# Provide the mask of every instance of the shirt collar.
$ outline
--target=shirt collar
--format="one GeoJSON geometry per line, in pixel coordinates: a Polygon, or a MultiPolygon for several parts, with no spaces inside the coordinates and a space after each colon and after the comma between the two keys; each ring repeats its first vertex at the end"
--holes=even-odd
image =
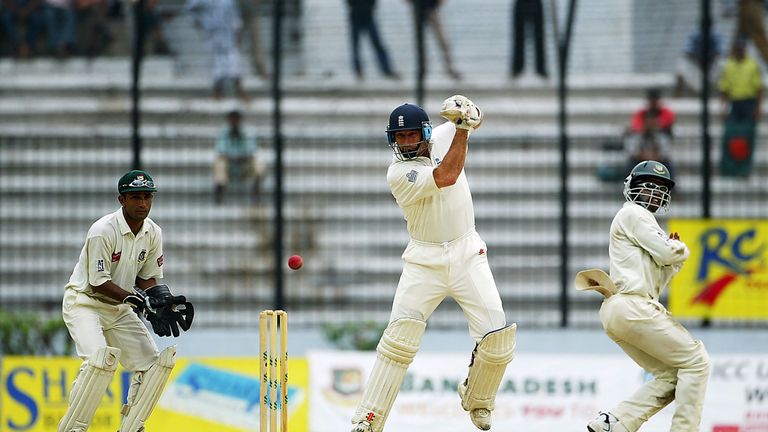
{"type": "MultiPolygon", "coordinates": [[[[122,206],[116,213],[117,215],[118,225],[120,229],[121,235],[125,235],[132,232],[130,227],[127,222],[124,216],[122,206]]],[[[139,234],[146,234],[149,229],[149,224],[146,224],[146,218],[139,233],[136,235],[138,238],[139,234]]]]}

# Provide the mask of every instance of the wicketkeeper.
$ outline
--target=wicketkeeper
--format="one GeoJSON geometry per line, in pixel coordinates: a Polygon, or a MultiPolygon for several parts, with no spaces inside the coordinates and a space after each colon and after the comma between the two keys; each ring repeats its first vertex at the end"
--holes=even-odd
{"type": "Polygon", "coordinates": [[[667,167],[660,162],[649,160],[636,165],[624,181],[624,194],[626,201],[615,216],[610,228],[609,254],[610,258],[610,277],[600,270],[581,271],[575,280],[578,289],[594,289],[606,296],[600,310],[600,318],[606,333],[633,360],[653,377],[628,399],[620,403],[608,412],[601,412],[586,428],[591,432],[635,432],[651,417],[674,400],[676,408],[669,431],[680,432],[698,432],[710,367],[708,354],[702,342],[695,339],[670,313],[659,301],[661,291],[681,269],[690,252],[677,233],[666,234],[656,221],[655,214],[668,208],[671,198],[670,193],[675,184],[667,167]]]}
{"type": "Polygon", "coordinates": [[[152,177],[144,171],[134,170],[123,175],[118,182],[120,209],[101,218],[90,227],[77,264],[65,289],[63,301],[63,318],[76,345],[77,353],[84,360],[70,394],[68,410],[58,425],[58,432],[83,432],[87,430],[119,363],[133,373],[126,403],[123,407],[120,432],[143,432],[145,423],[161,395],[175,362],[175,345],[160,352],[139,315],[148,320],[158,336],[179,336],[180,330],[189,330],[194,314],[192,304],[183,296],[174,296],[166,285],[158,285],[157,280],[162,278],[163,253],[161,228],[148,217],[156,188],[152,177]]]}
{"type": "Polygon", "coordinates": [[[393,195],[404,213],[410,240],[403,254],[404,266],[394,299],[390,321],[377,347],[377,358],[360,403],[352,419],[353,432],[381,432],[404,379],[406,371],[416,354],[426,327],[426,321],[445,297],[452,297],[462,309],[468,320],[470,334],[477,344],[471,356],[467,378],[458,387],[462,408],[468,412],[474,425],[483,430],[490,429],[496,394],[507,365],[514,356],[516,324],[507,325],[500,297],[488,263],[487,246],[476,231],[472,198],[464,170],[469,134],[482,124],[482,112],[467,97],[456,95],[444,101],[440,115],[449,121],[433,129],[428,116],[422,108],[411,104],[400,105],[391,112],[386,133],[395,156],[388,170],[387,179],[393,195]]]}

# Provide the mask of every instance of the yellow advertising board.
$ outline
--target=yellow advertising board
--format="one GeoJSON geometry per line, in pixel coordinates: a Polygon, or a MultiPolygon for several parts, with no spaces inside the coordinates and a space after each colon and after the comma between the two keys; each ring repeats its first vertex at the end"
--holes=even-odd
{"type": "Polygon", "coordinates": [[[689,247],[691,254],[680,272],[672,281],[670,292],[670,309],[676,316],[686,318],[761,319],[768,319],[768,220],[698,220],[678,219],[669,221],[668,232],[678,232],[681,238],[689,247]]]}
{"type": "MultiPolygon", "coordinates": [[[[147,424],[147,429],[170,432],[208,432],[212,431],[231,432],[259,431],[259,393],[258,358],[213,358],[191,359],[179,358],[162,396],[147,424]]],[[[69,390],[82,362],[77,358],[3,357],[0,365],[0,432],[22,431],[29,432],[55,432],[59,419],[65,414],[69,390]]],[[[307,432],[308,390],[308,368],[306,359],[289,359],[289,430],[297,432],[307,432]]],[[[127,395],[131,374],[119,368],[90,426],[89,432],[116,432],[120,423],[120,409],[127,395]]]]}

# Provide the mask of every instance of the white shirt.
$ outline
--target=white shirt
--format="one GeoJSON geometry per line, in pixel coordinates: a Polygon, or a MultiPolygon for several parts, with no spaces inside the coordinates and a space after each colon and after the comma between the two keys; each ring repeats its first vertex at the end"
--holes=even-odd
{"type": "Polygon", "coordinates": [[[107,215],[95,222],[88,231],[86,241],[74,270],[66,287],[112,303],[116,301],[93,291],[93,286],[98,286],[110,280],[123,289],[130,292],[134,286],[136,277],[143,279],[162,278],[163,253],[161,228],[149,218],[145,219],[141,229],[137,235],[133,234],[125,219],[121,209],[107,215]]]}
{"type": "Polygon", "coordinates": [[[638,204],[626,202],[613,219],[610,230],[609,248],[610,266],[610,275],[619,293],[643,295],[658,300],[661,291],[681,268],[691,252],[682,241],[670,239],[661,228],[652,213],[638,204]]]}
{"type": "Polygon", "coordinates": [[[403,161],[395,159],[388,169],[387,180],[393,195],[403,211],[409,235],[414,240],[436,243],[448,242],[458,238],[475,228],[475,222],[472,198],[464,170],[463,169],[454,185],[438,189],[432,172],[441,162],[450,147],[455,131],[454,123],[447,122],[433,129],[431,157],[419,157],[403,161]]]}

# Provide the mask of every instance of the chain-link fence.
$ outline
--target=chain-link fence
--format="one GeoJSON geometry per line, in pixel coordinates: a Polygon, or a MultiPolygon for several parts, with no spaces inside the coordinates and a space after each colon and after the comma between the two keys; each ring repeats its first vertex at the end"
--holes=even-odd
{"type": "MultiPolygon", "coordinates": [[[[316,325],[329,322],[386,321],[402,264],[400,256],[408,240],[404,222],[384,178],[391,155],[382,135],[378,137],[314,137],[285,139],[284,204],[286,256],[295,252],[304,256],[305,268],[293,272],[280,262],[285,278],[285,306],[293,312],[293,325],[316,325]]],[[[146,139],[143,155],[147,170],[153,174],[159,187],[151,217],[164,229],[166,282],[196,301],[200,326],[254,326],[257,311],[272,306],[274,281],[273,149],[269,137],[259,136],[259,157],[267,172],[257,194],[251,181],[230,180],[217,203],[212,173],[216,141],[212,138],[146,139]]],[[[8,309],[58,312],[62,291],[83,245],[87,228],[99,217],[118,208],[116,180],[131,163],[131,144],[127,138],[83,138],[15,136],[1,138],[0,215],[0,303],[8,309]]],[[[488,244],[490,262],[509,318],[528,326],[558,326],[562,320],[560,237],[561,216],[558,142],[553,138],[485,136],[480,131],[473,136],[466,169],[473,193],[478,231],[488,244]]],[[[621,179],[605,179],[605,168],[626,167],[626,156],[605,136],[588,136],[571,139],[569,160],[569,275],[590,267],[607,268],[608,231],[612,217],[623,202],[621,179]]],[[[762,153],[756,157],[754,175],[745,180],[713,178],[712,200],[713,217],[766,219],[767,160],[762,153]]],[[[679,188],[669,217],[698,218],[701,214],[700,140],[696,137],[675,138],[673,156],[679,188]]],[[[598,298],[579,294],[567,286],[567,310],[571,326],[596,325],[598,298]]],[[[448,300],[434,315],[430,325],[441,327],[463,326],[460,308],[448,300]]]]}
{"type": "MultiPolygon", "coordinates": [[[[250,100],[210,100],[210,45],[179,0],[161,3],[164,34],[175,55],[145,60],[141,86],[142,163],[160,185],[151,217],[163,227],[166,255],[166,282],[196,301],[200,326],[254,326],[257,311],[274,306],[276,285],[283,286],[283,305],[292,311],[292,325],[387,320],[407,240],[406,226],[384,178],[391,156],[382,131],[391,108],[424,94],[423,106],[437,124],[439,103],[452,94],[465,93],[486,111],[484,127],[472,137],[466,168],[473,194],[478,231],[488,244],[490,261],[509,319],[530,326],[596,326],[598,298],[574,292],[569,282],[578,270],[591,267],[606,268],[610,220],[622,203],[622,181],[628,170],[624,131],[650,86],[662,90],[662,102],[677,113],[669,156],[678,184],[669,218],[763,220],[768,217],[768,161],[761,147],[764,135],[759,128],[751,173],[735,178],[720,176],[722,124],[716,100],[710,101],[713,171],[704,170],[701,102],[682,51],[699,24],[701,1],[673,2],[600,0],[576,4],[567,81],[567,159],[563,167],[558,127],[557,44],[563,40],[569,0],[543,1],[541,10],[519,10],[514,1],[490,0],[472,5],[452,0],[425,14],[425,80],[419,84],[414,5],[420,1],[379,0],[373,14],[390,69],[362,32],[359,69],[352,60],[352,14],[347,1],[293,0],[282,5],[282,31],[275,51],[274,2],[238,2],[245,12],[239,48],[244,66],[243,83],[250,100]],[[230,182],[218,191],[214,184],[215,143],[230,110],[240,110],[246,130],[255,130],[264,175],[257,186],[236,167],[227,168],[230,182]],[[283,255],[275,263],[275,142],[283,143],[283,255]],[[280,79],[281,140],[275,140],[273,63],[278,53],[284,67],[280,79]],[[295,252],[304,256],[305,268],[294,272],[285,267],[285,257],[295,252]],[[541,26],[543,59],[536,61],[537,21],[541,26]],[[515,50],[522,69],[515,69],[515,50]]],[[[60,63],[3,60],[0,101],[0,302],[4,309],[59,315],[62,289],[72,271],[91,222],[118,207],[115,182],[135,161],[129,126],[130,67],[125,57],[60,63]]],[[[712,2],[713,27],[719,32],[720,61],[724,57],[735,30],[735,3],[712,2]]],[[[448,300],[429,322],[434,327],[464,326],[459,307],[448,300]]],[[[736,323],[759,326],[760,319],[736,323]]]]}

